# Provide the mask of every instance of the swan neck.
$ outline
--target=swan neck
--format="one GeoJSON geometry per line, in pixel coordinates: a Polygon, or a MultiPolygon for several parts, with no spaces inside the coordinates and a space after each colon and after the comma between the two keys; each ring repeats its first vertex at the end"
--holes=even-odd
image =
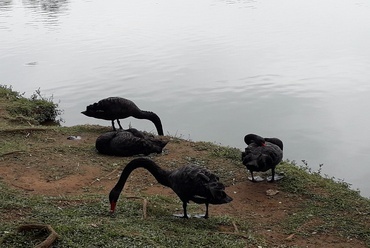
{"type": "Polygon", "coordinates": [[[163,130],[162,124],[160,119],[154,112],[141,110],[141,111],[134,116],[135,118],[142,119],[147,119],[153,122],[157,130],[158,134],[159,135],[163,136],[164,135],[163,130]]]}
{"type": "Polygon", "coordinates": [[[149,159],[145,158],[137,158],[128,163],[122,172],[122,173],[116,185],[114,186],[114,190],[121,192],[128,178],[132,171],[138,168],[143,168],[149,171],[156,179],[162,185],[170,187],[169,180],[168,180],[170,172],[159,167],[156,163],[149,159]]]}

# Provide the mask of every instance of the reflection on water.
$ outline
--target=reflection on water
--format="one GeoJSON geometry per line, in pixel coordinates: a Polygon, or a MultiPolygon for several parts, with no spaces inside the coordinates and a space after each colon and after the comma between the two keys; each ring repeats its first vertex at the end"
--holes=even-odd
{"type": "MultiPolygon", "coordinates": [[[[323,162],[323,172],[351,183],[362,191],[363,195],[370,196],[370,186],[367,179],[370,175],[368,165],[370,159],[367,128],[370,124],[369,110],[370,44],[370,24],[369,5],[365,0],[349,1],[308,1],[304,0],[288,1],[216,0],[198,1],[194,0],[126,1],[40,1],[0,1],[0,84],[12,84],[14,89],[31,95],[34,90],[40,88],[43,93],[61,101],[60,106],[64,111],[65,125],[93,123],[109,126],[109,122],[88,118],[80,114],[87,105],[109,96],[122,96],[132,100],[143,109],[151,109],[161,116],[166,133],[196,140],[206,140],[242,148],[244,134],[253,132],[266,136],[277,136],[285,142],[285,158],[298,161],[305,159],[314,170],[323,162]]],[[[155,131],[150,123],[130,119],[122,122],[126,126],[130,123],[135,127],[155,131]]]]}
{"type": "Polygon", "coordinates": [[[57,25],[59,16],[68,12],[68,0],[22,0],[23,5],[27,11],[28,10],[31,14],[34,14],[35,18],[41,18],[40,22],[41,21],[47,24],[52,25],[57,25]]]}
{"type": "Polygon", "coordinates": [[[10,18],[7,20],[3,19],[8,23],[3,22],[3,20],[0,20],[0,29],[5,29],[12,32],[15,31],[23,25],[25,27],[33,27],[38,28],[39,23],[45,24],[45,27],[54,27],[58,25],[59,17],[63,15],[68,15],[69,11],[69,0],[22,0],[22,2],[14,2],[11,0],[0,1],[0,17],[3,16],[10,18]],[[6,16],[5,12],[9,12],[12,11],[11,16],[6,16]]]}
{"type": "Polygon", "coordinates": [[[43,14],[43,13],[47,13],[51,14],[50,16],[54,17],[61,13],[68,11],[67,5],[69,1],[70,0],[23,0],[22,2],[24,7],[32,10],[36,13],[43,14]]]}
{"type": "Polygon", "coordinates": [[[12,0],[3,0],[1,1],[0,2],[0,11],[3,11],[10,10],[12,6],[12,2],[13,4],[12,0]]]}

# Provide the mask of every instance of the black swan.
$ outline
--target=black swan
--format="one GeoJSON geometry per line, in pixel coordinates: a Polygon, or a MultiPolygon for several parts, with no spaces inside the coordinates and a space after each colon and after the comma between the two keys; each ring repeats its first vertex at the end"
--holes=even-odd
{"type": "Polygon", "coordinates": [[[138,129],[130,128],[132,129],[114,131],[108,132],[101,135],[97,139],[95,144],[96,148],[100,153],[108,155],[121,156],[131,156],[141,154],[148,155],[151,153],[161,153],[163,149],[168,142],[154,137],[154,135],[136,130],[138,129]]]}
{"type": "Polygon", "coordinates": [[[264,172],[271,169],[272,173],[270,182],[281,179],[283,177],[275,175],[275,167],[281,162],[283,155],[283,143],[280,139],[276,138],[264,138],[255,134],[249,134],[244,137],[244,142],[248,145],[242,153],[242,159],[243,163],[246,167],[251,173],[251,179],[254,183],[256,181],[253,175],[253,171],[260,171],[264,172]]]}
{"type": "Polygon", "coordinates": [[[163,130],[161,121],[159,117],[154,113],[149,111],[145,111],[138,108],[135,103],[127,99],[119,97],[111,97],[100,100],[96,103],[90,105],[86,107],[86,111],[80,112],[83,114],[90,117],[107,120],[111,120],[113,129],[115,131],[114,121],[116,120],[121,130],[122,128],[119,119],[125,119],[123,118],[133,117],[139,119],[146,119],[152,121],[157,129],[158,135],[163,135],[163,130]]]}
{"type": "Polygon", "coordinates": [[[219,182],[219,178],[208,170],[195,165],[186,165],[178,169],[171,171],[166,170],[161,168],[152,160],[145,158],[137,158],[128,163],[124,169],[117,183],[111,191],[110,190],[109,198],[112,214],[115,210],[116,204],[120,194],[123,189],[127,179],[131,172],[137,168],[141,167],[146,169],[156,178],[159,183],[172,189],[176,193],[183,203],[183,214],[180,218],[188,218],[187,211],[187,202],[192,201],[198,204],[205,204],[206,208],[206,212],[203,218],[208,218],[208,208],[209,204],[224,204],[232,201],[232,198],[227,195],[224,190],[225,188],[223,184],[219,182]]]}

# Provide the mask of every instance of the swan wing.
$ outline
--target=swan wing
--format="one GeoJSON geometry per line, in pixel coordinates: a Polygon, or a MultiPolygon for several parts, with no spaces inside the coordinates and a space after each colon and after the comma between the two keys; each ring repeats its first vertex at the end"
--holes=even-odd
{"type": "Polygon", "coordinates": [[[188,165],[174,172],[171,176],[171,180],[172,188],[182,201],[188,202],[189,201],[193,201],[196,203],[203,203],[220,204],[225,203],[230,201],[224,191],[225,188],[223,184],[218,181],[219,179],[217,176],[205,169],[198,166],[188,165]],[[228,201],[225,200],[227,197],[228,201]]]}

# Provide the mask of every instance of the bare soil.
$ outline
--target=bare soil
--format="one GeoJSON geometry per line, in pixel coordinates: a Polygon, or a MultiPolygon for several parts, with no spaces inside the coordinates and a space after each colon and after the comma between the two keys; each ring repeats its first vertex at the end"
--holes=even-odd
{"type": "MultiPolygon", "coordinates": [[[[107,195],[117,180],[124,165],[134,157],[122,158],[98,154],[94,147],[97,134],[93,132],[71,133],[56,132],[50,131],[27,131],[15,134],[24,136],[25,149],[15,150],[0,156],[0,180],[12,187],[30,194],[51,196],[60,195],[80,195],[86,193],[93,193],[107,195]],[[81,135],[81,140],[67,140],[68,135],[81,135]]],[[[307,237],[294,233],[285,233],[280,224],[284,219],[293,214],[302,207],[303,199],[280,190],[279,182],[271,183],[266,182],[252,183],[247,179],[248,173],[242,165],[237,166],[227,159],[221,158],[211,158],[194,142],[163,137],[170,140],[162,154],[150,156],[164,168],[173,169],[190,162],[201,163],[212,171],[220,173],[220,179],[225,178],[226,192],[234,199],[231,203],[222,205],[210,206],[210,217],[218,215],[227,215],[249,220],[253,225],[251,233],[255,235],[262,235],[272,247],[367,247],[362,241],[339,236],[337,233],[317,233],[307,237]],[[231,177],[224,176],[230,168],[234,168],[231,177]],[[276,195],[268,195],[267,190],[275,190],[276,195]],[[226,172],[221,168],[227,168],[226,172]]],[[[161,185],[145,170],[137,169],[131,175],[125,188],[126,194],[133,195],[144,194],[151,195],[155,194],[166,195],[176,198],[172,190],[161,185]]],[[[320,220],[312,219],[304,225],[315,226],[320,220]]],[[[236,230],[225,230],[225,232],[233,232],[236,230]]]]}

